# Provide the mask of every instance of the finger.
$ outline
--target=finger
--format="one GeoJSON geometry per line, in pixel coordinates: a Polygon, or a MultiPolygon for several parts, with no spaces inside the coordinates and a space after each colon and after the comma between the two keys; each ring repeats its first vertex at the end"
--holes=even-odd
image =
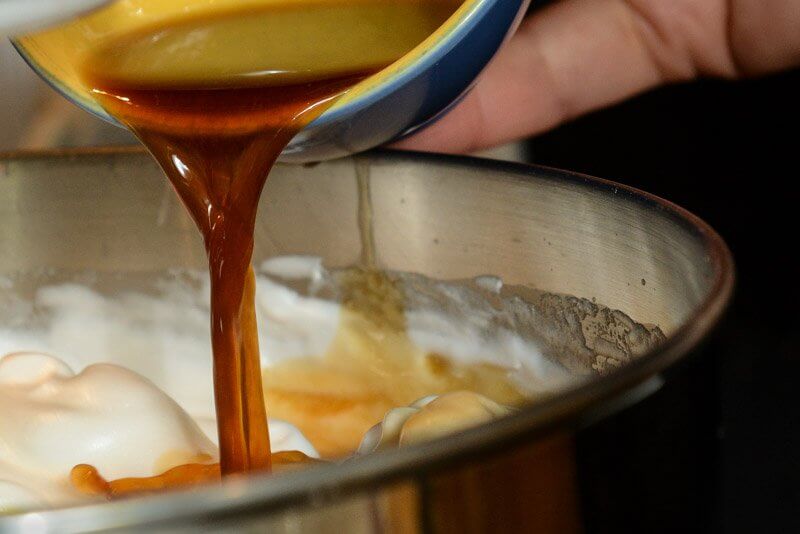
{"type": "Polygon", "coordinates": [[[744,74],[762,74],[788,68],[800,64],[800,0],[730,0],[730,42],[737,65],[744,74]]]}
{"type": "MultiPolygon", "coordinates": [[[[695,74],[691,47],[679,42],[665,42],[660,33],[663,20],[670,20],[674,13],[652,13],[632,7],[637,3],[618,0],[568,0],[551,5],[530,17],[490,64],[471,93],[451,112],[433,125],[396,145],[401,148],[459,153],[471,151],[538,133],[585,112],[614,103],[669,80],[687,79],[695,74]]],[[[699,39],[717,39],[707,35],[718,32],[723,43],[725,30],[724,2],[705,2],[716,7],[697,14],[690,22],[698,26],[714,26],[714,31],[696,32],[699,39]]],[[[705,58],[709,69],[725,74],[732,70],[732,59],[723,51],[705,58]]]]}

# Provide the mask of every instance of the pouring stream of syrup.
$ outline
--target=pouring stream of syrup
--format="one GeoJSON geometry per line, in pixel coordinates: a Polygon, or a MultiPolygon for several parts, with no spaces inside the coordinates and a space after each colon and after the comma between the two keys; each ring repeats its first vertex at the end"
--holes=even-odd
{"type": "Polygon", "coordinates": [[[214,389],[220,451],[220,469],[204,464],[181,465],[157,477],[107,482],[90,466],[76,466],[72,474],[73,483],[84,492],[114,496],[170,486],[192,484],[232,474],[271,470],[271,454],[262,383],[254,300],[255,278],[251,265],[256,214],[263,185],[277,157],[292,138],[353,85],[386,66],[386,59],[397,59],[436,29],[459,4],[453,0],[337,0],[333,1],[282,4],[267,3],[256,10],[227,13],[219,18],[196,18],[170,23],[122,37],[97,48],[83,63],[81,71],[85,85],[104,109],[134,132],[158,161],[202,234],[208,258],[211,283],[211,325],[214,389]],[[250,72],[236,72],[224,78],[224,63],[219,63],[213,77],[202,80],[203,70],[191,66],[181,79],[170,80],[168,73],[182,71],[179,54],[190,54],[186,61],[203,61],[191,55],[199,48],[219,57],[250,53],[245,49],[236,49],[236,28],[253,26],[254,19],[260,26],[272,20],[271,31],[285,33],[270,54],[292,69],[263,68],[250,72]],[[336,64],[317,51],[338,45],[327,37],[336,34],[349,43],[336,64]],[[345,32],[336,21],[336,13],[346,14],[353,24],[345,32]],[[275,25],[271,12],[289,22],[275,25]],[[365,58],[384,58],[366,68],[365,58]],[[156,71],[163,64],[167,72],[156,71]]]}
{"type": "Polygon", "coordinates": [[[203,236],[208,257],[211,282],[211,328],[214,365],[215,394],[222,475],[270,469],[270,448],[261,380],[261,370],[254,302],[255,280],[250,261],[252,255],[254,226],[259,197],[269,171],[283,148],[296,133],[349,87],[364,77],[367,73],[354,73],[330,79],[313,80],[297,85],[216,89],[132,89],[95,82],[93,91],[106,109],[135,132],[161,165],[203,236]]]}

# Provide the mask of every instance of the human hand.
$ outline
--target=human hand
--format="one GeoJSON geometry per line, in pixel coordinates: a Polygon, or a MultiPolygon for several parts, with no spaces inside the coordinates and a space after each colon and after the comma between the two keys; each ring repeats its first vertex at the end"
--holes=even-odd
{"type": "Polygon", "coordinates": [[[657,86],[707,76],[734,78],[761,75],[800,64],[800,0],[562,0],[537,11],[524,22],[517,33],[501,50],[479,79],[471,93],[449,113],[427,128],[395,144],[398,148],[455,153],[465,153],[539,133],[582,114],[620,101],[657,86]]]}

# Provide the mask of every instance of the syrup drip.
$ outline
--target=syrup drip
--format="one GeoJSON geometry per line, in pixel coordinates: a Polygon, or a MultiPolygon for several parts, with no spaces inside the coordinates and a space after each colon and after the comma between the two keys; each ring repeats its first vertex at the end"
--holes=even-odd
{"type": "MultiPolygon", "coordinates": [[[[140,495],[150,494],[172,489],[186,489],[209,483],[219,482],[221,478],[220,464],[191,463],[178,466],[152,477],[137,477],[125,478],[109,481],[104,478],[94,466],[80,463],[71,470],[70,481],[77,490],[86,495],[105,498],[111,500],[140,495]]],[[[272,454],[271,463],[276,472],[287,471],[316,463],[322,463],[321,461],[311,458],[299,451],[283,451],[272,454]]]]}

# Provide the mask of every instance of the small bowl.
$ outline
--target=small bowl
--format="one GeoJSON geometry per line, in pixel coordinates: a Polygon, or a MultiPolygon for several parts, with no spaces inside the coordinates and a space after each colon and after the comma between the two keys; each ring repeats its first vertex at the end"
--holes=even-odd
{"type": "MultiPolygon", "coordinates": [[[[436,32],[395,63],[352,88],[346,95],[298,134],[283,151],[281,161],[307,162],[330,159],[360,152],[408,134],[437,119],[465,93],[508,36],[518,25],[530,0],[466,0],[436,32]]],[[[91,96],[79,80],[71,65],[68,54],[75,46],[65,46],[64,40],[71,37],[68,33],[59,39],[39,40],[25,36],[13,40],[15,47],[32,68],[55,89],[77,105],[103,119],[119,125],[91,96]]],[[[142,23],[131,10],[110,9],[94,24],[106,31],[122,31],[142,23]]],[[[165,14],[175,7],[175,2],[165,2],[151,7],[155,12],[162,8],[165,14]]]]}

